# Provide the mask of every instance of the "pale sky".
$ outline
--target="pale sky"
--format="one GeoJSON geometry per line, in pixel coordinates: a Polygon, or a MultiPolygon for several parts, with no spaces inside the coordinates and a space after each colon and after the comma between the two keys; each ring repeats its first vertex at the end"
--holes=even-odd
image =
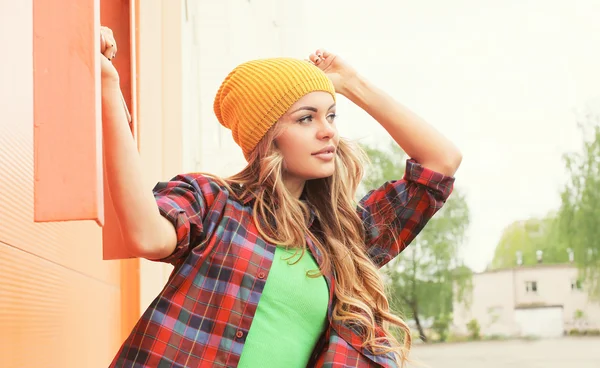
{"type": "MultiPolygon", "coordinates": [[[[503,229],[513,221],[542,215],[560,206],[559,191],[565,179],[565,171],[561,156],[565,152],[579,147],[581,140],[576,125],[576,112],[591,106],[600,112],[600,0],[516,0],[478,1],[474,0],[434,1],[371,0],[367,2],[306,0],[303,32],[293,50],[310,50],[323,46],[345,58],[364,75],[423,117],[455,142],[464,154],[463,164],[456,175],[456,186],[467,193],[472,220],[463,254],[466,264],[480,272],[490,261],[503,229]]],[[[338,107],[340,131],[347,137],[376,142],[388,134],[372,119],[343,100],[338,107]]]]}

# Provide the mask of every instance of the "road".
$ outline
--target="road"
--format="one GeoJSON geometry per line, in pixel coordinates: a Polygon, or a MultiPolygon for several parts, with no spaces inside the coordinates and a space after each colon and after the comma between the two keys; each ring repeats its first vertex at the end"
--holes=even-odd
{"type": "Polygon", "coordinates": [[[493,341],[419,345],[414,346],[411,352],[411,358],[419,364],[411,364],[409,368],[501,368],[563,368],[567,367],[588,368],[600,368],[600,337],[588,337],[576,338],[567,337],[559,339],[493,341]]]}

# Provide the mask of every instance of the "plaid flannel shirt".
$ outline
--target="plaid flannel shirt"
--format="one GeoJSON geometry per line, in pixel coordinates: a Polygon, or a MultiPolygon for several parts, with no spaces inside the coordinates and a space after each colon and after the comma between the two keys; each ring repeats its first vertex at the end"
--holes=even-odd
{"type": "MultiPolygon", "coordinates": [[[[241,203],[211,179],[197,174],[179,175],[169,182],[161,182],[154,188],[155,197],[161,213],[175,225],[177,236],[177,245],[173,254],[163,260],[174,264],[174,269],[165,287],[143,314],[113,360],[111,367],[236,367],[239,359],[273,260],[275,245],[268,243],[259,235],[252,218],[252,198],[241,203]]],[[[408,160],[404,179],[386,183],[363,198],[357,211],[365,226],[367,251],[374,263],[380,267],[394,258],[409,244],[431,218],[442,206],[452,191],[454,179],[423,167],[413,160],[408,160]]],[[[390,355],[375,355],[361,346],[363,341],[357,331],[333,319],[335,277],[331,274],[324,274],[329,290],[328,327],[317,345],[311,358],[310,367],[396,367],[390,355]]],[[[322,264],[322,255],[308,239],[309,248],[318,263],[322,264]]]]}

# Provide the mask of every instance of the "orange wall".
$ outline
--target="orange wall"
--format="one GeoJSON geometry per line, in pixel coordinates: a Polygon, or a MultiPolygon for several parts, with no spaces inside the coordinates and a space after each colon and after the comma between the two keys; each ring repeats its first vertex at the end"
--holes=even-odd
{"type": "MultiPolygon", "coordinates": [[[[101,229],[95,222],[33,223],[33,148],[32,1],[0,1],[0,40],[6,52],[0,61],[0,206],[0,367],[107,367],[122,341],[121,279],[123,262],[119,261],[102,261],[101,229]]],[[[56,58],[68,57],[57,52],[56,58]]]]}

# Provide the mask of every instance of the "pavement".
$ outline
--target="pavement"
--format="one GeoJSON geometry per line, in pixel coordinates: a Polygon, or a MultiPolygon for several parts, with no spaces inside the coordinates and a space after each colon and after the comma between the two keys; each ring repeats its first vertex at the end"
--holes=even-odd
{"type": "Polygon", "coordinates": [[[426,344],[415,345],[411,351],[410,359],[416,361],[408,366],[412,368],[549,368],[600,368],[600,337],[566,337],[557,339],[521,340],[468,342],[460,343],[426,344]]]}

